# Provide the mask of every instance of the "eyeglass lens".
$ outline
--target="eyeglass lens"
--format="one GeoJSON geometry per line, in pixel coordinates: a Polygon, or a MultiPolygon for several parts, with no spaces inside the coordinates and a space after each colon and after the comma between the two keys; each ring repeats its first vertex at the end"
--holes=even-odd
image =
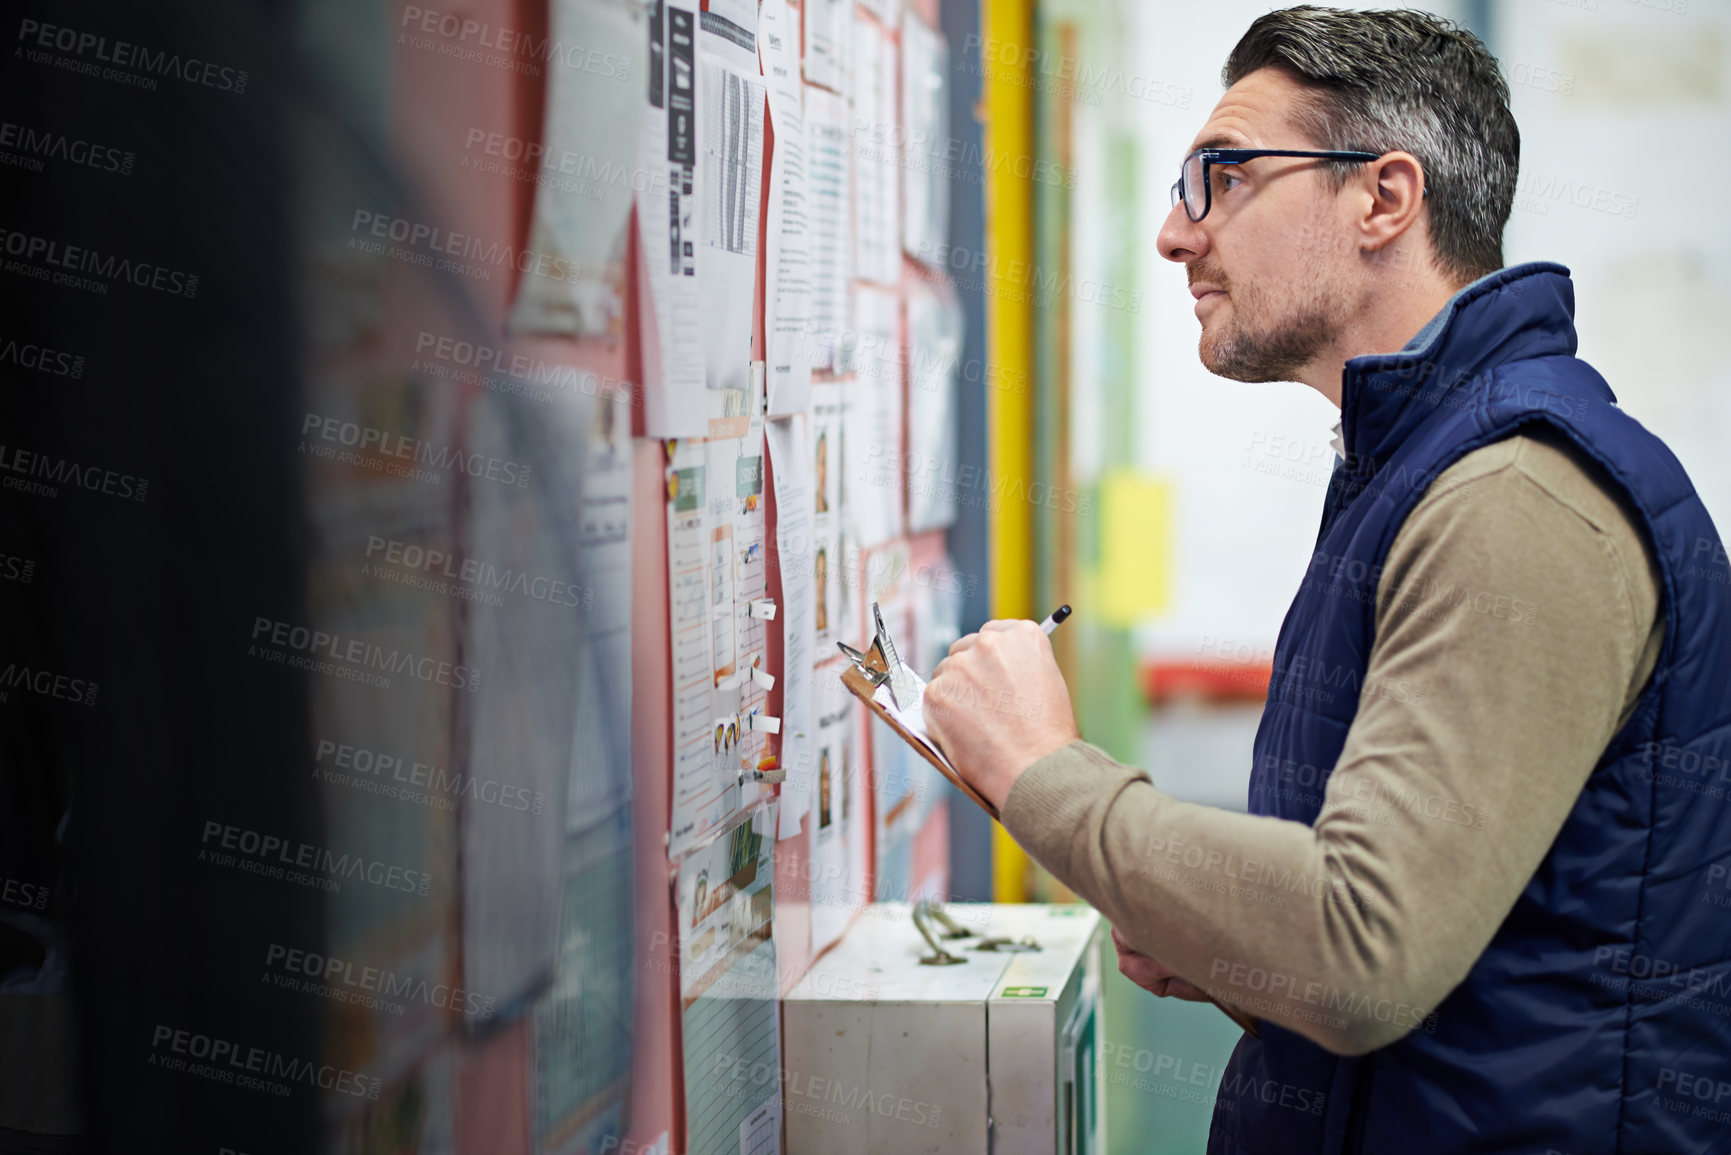
{"type": "Polygon", "coordinates": [[[1182,165],[1180,179],[1173,187],[1172,203],[1176,205],[1181,197],[1184,202],[1187,214],[1192,221],[1199,221],[1205,213],[1207,206],[1207,190],[1205,185],[1203,160],[1199,152],[1186,157],[1182,165]]]}

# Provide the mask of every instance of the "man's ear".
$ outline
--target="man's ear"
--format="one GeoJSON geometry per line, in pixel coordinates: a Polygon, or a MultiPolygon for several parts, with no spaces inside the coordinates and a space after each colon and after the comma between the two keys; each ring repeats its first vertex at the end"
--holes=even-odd
{"type": "Polygon", "coordinates": [[[1425,197],[1425,174],[1419,160],[1407,151],[1393,151],[1366,165],[1363,177],[1366,196],[1364,210],[1357,222],[1363,248],[1370,252],[1381,251],[1406,233],[1423,212],[1425,197]]]}

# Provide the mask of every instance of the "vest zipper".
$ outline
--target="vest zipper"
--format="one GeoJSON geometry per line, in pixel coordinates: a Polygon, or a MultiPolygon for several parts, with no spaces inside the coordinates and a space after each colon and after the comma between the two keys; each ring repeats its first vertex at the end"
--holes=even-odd
{"type": "Polygon", "coordinates": [[[1342,1146],[1343,1155],[1364,1155],[1364,1133],[1372,1080],[1374,1056],[1367,1055],[1359,1060],[1355,1071],[1348,1116],[1342,1146]]]}

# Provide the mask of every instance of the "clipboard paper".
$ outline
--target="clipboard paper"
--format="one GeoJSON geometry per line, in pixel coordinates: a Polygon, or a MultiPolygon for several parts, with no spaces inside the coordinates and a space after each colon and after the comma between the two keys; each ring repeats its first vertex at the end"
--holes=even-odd
{"type": "MultiPolygon", "coordinates": [[[[995,820],[1001,820],[998,810],[956,772],[947,759],[923,732],[923,724],[917,733],[891,705],[878,699],[877,689],[858,666],[850,663],[843,666],[841,677],[845,686],[864,703],[869,711],[888,726],[951,783],[983,809],[995,820]]],[[[881,653],[874,645],[865,659],[875,669],[886,670],[881,653]]],[[[924,685],[922,681],[918,687],[923,696],[924,685]]]]}

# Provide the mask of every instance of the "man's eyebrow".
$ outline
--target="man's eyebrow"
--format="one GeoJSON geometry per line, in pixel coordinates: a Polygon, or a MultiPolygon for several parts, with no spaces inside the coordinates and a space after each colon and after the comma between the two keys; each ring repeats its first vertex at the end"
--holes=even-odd
{"type": "Polygon", "coordinates": [[[1194,152],[1199,149],[1214,148],[1225,148],[1242,147],[1242,143],[1232,136],[1216,135],[1194,145],[1190,151],[1194,152]]]}

